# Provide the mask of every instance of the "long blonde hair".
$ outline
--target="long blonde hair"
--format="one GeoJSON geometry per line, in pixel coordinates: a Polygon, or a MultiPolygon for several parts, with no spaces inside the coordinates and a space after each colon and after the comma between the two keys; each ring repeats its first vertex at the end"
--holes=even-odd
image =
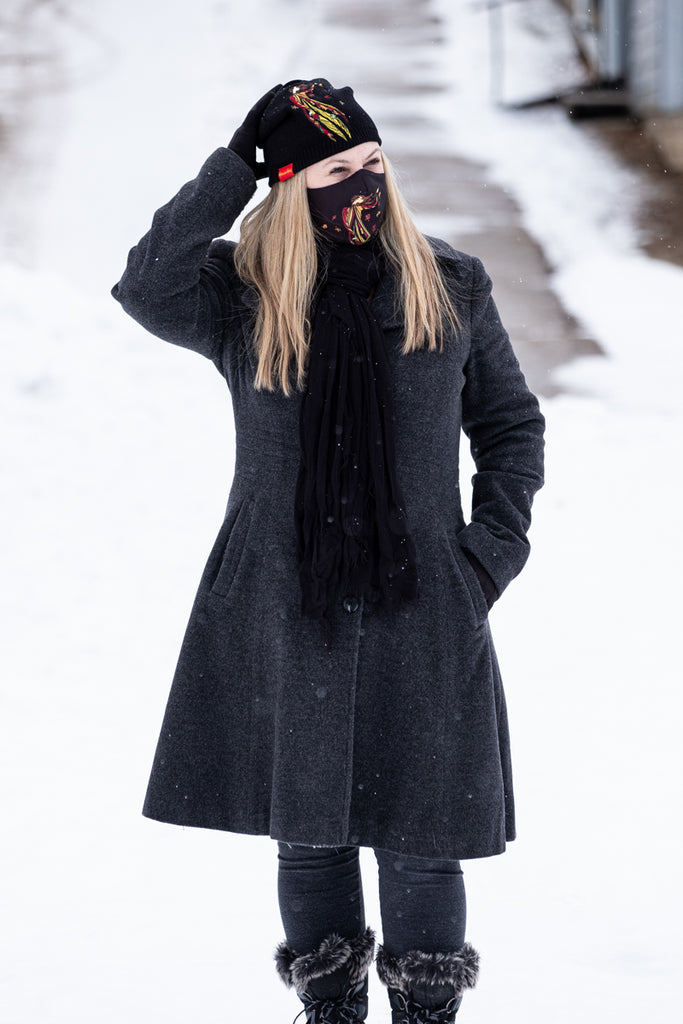
{"type": "MultiPolygon", "coordinates": [[[[316,235],[308,204],[304,172],[300,172],[284,182],[275,182],[266,198],[243,218],[239,242],[235,251],[235,265],[240,278],[259,292],[259,300],[253,339],[257,357],[256,387],[274,391],[278,385],[286,395],[290,394],[293,368],[298,389],[304,388],[310,332],[309,314],[317,273],[316,235]]],[[[403,355],[424,347],[431,351],[442,348],[445,325],[457,330],[458,319],[430,245],[418,230],[402,197],[388,160],[383,153],[387,193],[387,206],[380,237],[388,260],[398,278],[397,301],[403,317],[405,333],[403,355]]]]}

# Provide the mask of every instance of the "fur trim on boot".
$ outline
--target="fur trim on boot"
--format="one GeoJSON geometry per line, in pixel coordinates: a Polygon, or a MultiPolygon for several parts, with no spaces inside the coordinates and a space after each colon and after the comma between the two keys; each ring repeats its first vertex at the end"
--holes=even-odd
{"type": "Polygon", "coordinates": [[[479,954],[469,943],[465,943],[461,948],[449,953],[435,953],[431,954],[416,950],[411,951],[398,957],[391,956],[381,945],[378,950],[376,962],[378,976],[384,985],[407,995],[417,986],[452,986],[454,996],[460,995],[465,989],[474,987],[478,978],[479,966],[479,954]]]}
{"type": "Polygon", "coordinates": [[[275,954],[276,969],[280,977],[288,987],[292,987],[299,993],[306,992],[312,982],[341,968],[345,968],[345,977],[348,985],[354,986],[364,979],[367,974],[374,955],[375,935],[370,927],[354,939],[346,939],[336,935],[332,935],[323,940],[316,951],[299,955],[284,942],[277,947],[275,954]]]}

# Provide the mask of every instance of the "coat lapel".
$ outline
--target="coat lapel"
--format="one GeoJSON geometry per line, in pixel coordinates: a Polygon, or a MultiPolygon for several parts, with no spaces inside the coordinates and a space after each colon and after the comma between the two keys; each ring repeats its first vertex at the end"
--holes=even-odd
{"type": "Polygon", "coordinates": [[[371,302],[371,308],[381,328],[385,331],[402,327],[403,320],[399,310],[397,310],[396,295],[396,280],[394,274],[389,271],[382,276],[371,302]]]}

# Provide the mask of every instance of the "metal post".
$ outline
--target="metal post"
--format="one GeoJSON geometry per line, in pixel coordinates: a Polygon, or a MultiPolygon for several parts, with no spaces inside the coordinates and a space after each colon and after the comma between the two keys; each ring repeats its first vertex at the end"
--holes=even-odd
{"type": "Polygon", "coordinates": [[[599,69],[602,80],[615,81],[623,78],[626,72],[628,17],[630,0],[603,0],[600,10],[599,43],[599,69]]]}

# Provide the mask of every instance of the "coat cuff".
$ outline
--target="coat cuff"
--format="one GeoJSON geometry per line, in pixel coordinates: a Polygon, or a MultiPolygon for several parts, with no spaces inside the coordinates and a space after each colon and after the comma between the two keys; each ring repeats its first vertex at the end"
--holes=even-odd
{"type": "Polygon", "coordinates": [[[498,598],[507,586],[521,571],[529,557],[530,547],[528,540],[521,540],[518,536],[497,537],[481,523],[471,522],[456,536],[460,546],[468,556],[472,555],[480,564],[492,580],[498,598]]]}
{"type": "Polygon", "coordinates": [[[498,597],[498,593],[493,580],[490,575],[478,559],[467,549],[462,549],[465,555],[476,574],[480,586],[484,594],[488,610],[490,611],[498,597]]]}
{"type": "Polygon", "coordinates": [[[206,159],[199,172],[195,181],[198,190],[209,196],[218,205],[230,208],[234,206],[236,195],[241,209],[245,206],[256,190],[257,183],[253,172],[237,154],[225,147],[219,147],[206,159]]]}

